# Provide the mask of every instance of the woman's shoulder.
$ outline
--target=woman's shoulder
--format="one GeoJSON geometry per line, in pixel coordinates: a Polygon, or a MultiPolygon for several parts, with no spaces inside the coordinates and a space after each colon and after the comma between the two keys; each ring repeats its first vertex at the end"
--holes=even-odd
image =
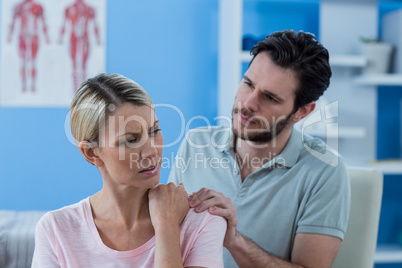
{"type": "Polygon", "coordinates": [[[185,266],[216,267],[223,267],[222,260],[222,252],[223,248],[222,246],[227,226],[226,220],[222,217],[210,214],[208,210],[197,213],[194,209],[190,209],[185,219],[182,224],[181,233],[181,243],[182,253],[185,258],[185,266]]]}
{"type": "Polygon", "coordinates": [[[191,229],[198,228],[196,229],[201,229],[208,225],[215,226],[219,225],[220,226],[224,225],[225,227],[226,225],[226,221],[223,217],[215,215],[209,214],[211,213],[207,210],[206,210],[202,212],[196,212],[194,208],[191,208],[183,221],[182,225],[185,227],[189,228],[190,226],[193,227],[189,229],[191,229]]]}
{"type": "Polygon", "coordinates": [[[76,203],[51,211],[46,212],[42,217],[38,223],[39,224],[44,226],[55,225],[53,224],[60,225],[64,225],[67,223],[82,222],[83,220],[86,208],[89,204],[89,198],[86,198],[76,203]]]}

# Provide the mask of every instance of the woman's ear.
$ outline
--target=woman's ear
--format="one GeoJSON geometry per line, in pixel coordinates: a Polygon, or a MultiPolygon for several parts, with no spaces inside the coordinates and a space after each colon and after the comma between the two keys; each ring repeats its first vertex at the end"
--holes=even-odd
{"type": "Polygon", "coordinates": [[[88,162],[95,166],[99,167],[103,165],[103,161],[101,160],[97,154],[97,147],[96,147],[91,143],[87,141],[81,141],[78,146],[78,147],[80,151],[88,162]]]}
{"type": "Polygon", "coordinates": [[[317,102],[313,101],[299,108],[293,116],[293,122],[295,123],[306,117],[308,115],[315,109],[316,103],[317,102]]]}

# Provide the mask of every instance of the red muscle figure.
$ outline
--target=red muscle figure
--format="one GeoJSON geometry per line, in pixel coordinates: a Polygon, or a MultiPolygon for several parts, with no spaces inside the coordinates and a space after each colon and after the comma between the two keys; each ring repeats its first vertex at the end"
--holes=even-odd
{"type": "Polygon", "coordinates": [[[93,22],[96,39],[98,44],[100,43],[99,31],[95,19],[95,13],[94,9],[85,3],[84,0],[77,0],[65,9],[65,16],[62,28],[60,34],[60,42],[61,44],[67,22],[71,23],[70,46],[70,56],[72,60],[73,68],[73,72],[74,90],[76,90],[81,83],[86,79],[86,65],[89,54],[89,44],[88,25],[91,20],[93,22]]]}
{"type": "Polygon", "coordinates": [[[8,37],[8,42],[11,42],[15,24],[17,20],[20,20],[19,45],[19,55],[22,60],[21,72],[22,82],[22,91],[25,93],[29,76],[30,74],[31,82],[31,89],[33,93],[35,90],[36,68],[35,62],[39,48],[38,35],[38,25],[40,20],[42,22],[43,30],[47,43],[49,43],[49,38],[47,34],[47,30],[44,15],[43,7],[33,0],[24,0],[22,3],[18,4],[14,10],[13,17],[8,37]]]}

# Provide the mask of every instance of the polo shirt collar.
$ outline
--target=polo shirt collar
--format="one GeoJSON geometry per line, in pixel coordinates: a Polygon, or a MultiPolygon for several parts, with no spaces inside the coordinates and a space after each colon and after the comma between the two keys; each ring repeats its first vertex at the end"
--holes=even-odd
{"type": "Polygon", "coordinates": [[[233,151],[233,140],[234,136],[232,131],[232,127],[231,125],[227,127],[225,127],[222,129],[222,133],[217,139],[217,144],[221,145],[218,148],[219,151],[229,153],[229,151],[233,151]]]}
{"type": "Polygon", "coordinates": [[[285,166],[286,167],[290,168],[294,166],[299,158],[301,152],[302,140],[302,135],[300,131],[293,127],[291,135],[288,142],[285,147],[280,154],[276,157],[274,159],[282,158],[282,161],[278,161],[278,163],[285,166]]]}
{"type": "MultiPolygon", "coordinates": [[[[289,168],[293,167],[296,163],[299,158],[301,150],[300,149],[302,145],[302,135],[300,131],[293,127],[289,140],[284,149],[280,154],[270,161],[264,164],[263,167],[268,167],[277,165],[282,166],[289,168]]],[[[225,128],[222,132],[222,134],[217,140],[220,145],[219,147],[220,152],[233,153],[233,140],[234,136],[232,130],[232,126],[225,128]]]]}

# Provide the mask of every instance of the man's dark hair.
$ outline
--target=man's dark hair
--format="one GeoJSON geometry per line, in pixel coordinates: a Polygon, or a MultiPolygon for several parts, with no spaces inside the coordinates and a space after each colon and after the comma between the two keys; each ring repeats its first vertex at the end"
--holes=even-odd
{"type": "Polygon", "coordinates": [[[299,86],[296,90],[295,95],[294,112],[299,108],[309,103],[318,99],[328,87],[330,83],[330,78],[332,74],[329,64],[329,53],[320,42],[318,42],[313,34],[301,31],[297,33],[292,30],[280,31],[267,35],[265,39],[256,44],[251,51],[253,57],[249,65],[251,65],[255,57],[261,52],[267,52],[271,60],[280,67],[292,70],[296,75],[299,81],[299,86]]]}

